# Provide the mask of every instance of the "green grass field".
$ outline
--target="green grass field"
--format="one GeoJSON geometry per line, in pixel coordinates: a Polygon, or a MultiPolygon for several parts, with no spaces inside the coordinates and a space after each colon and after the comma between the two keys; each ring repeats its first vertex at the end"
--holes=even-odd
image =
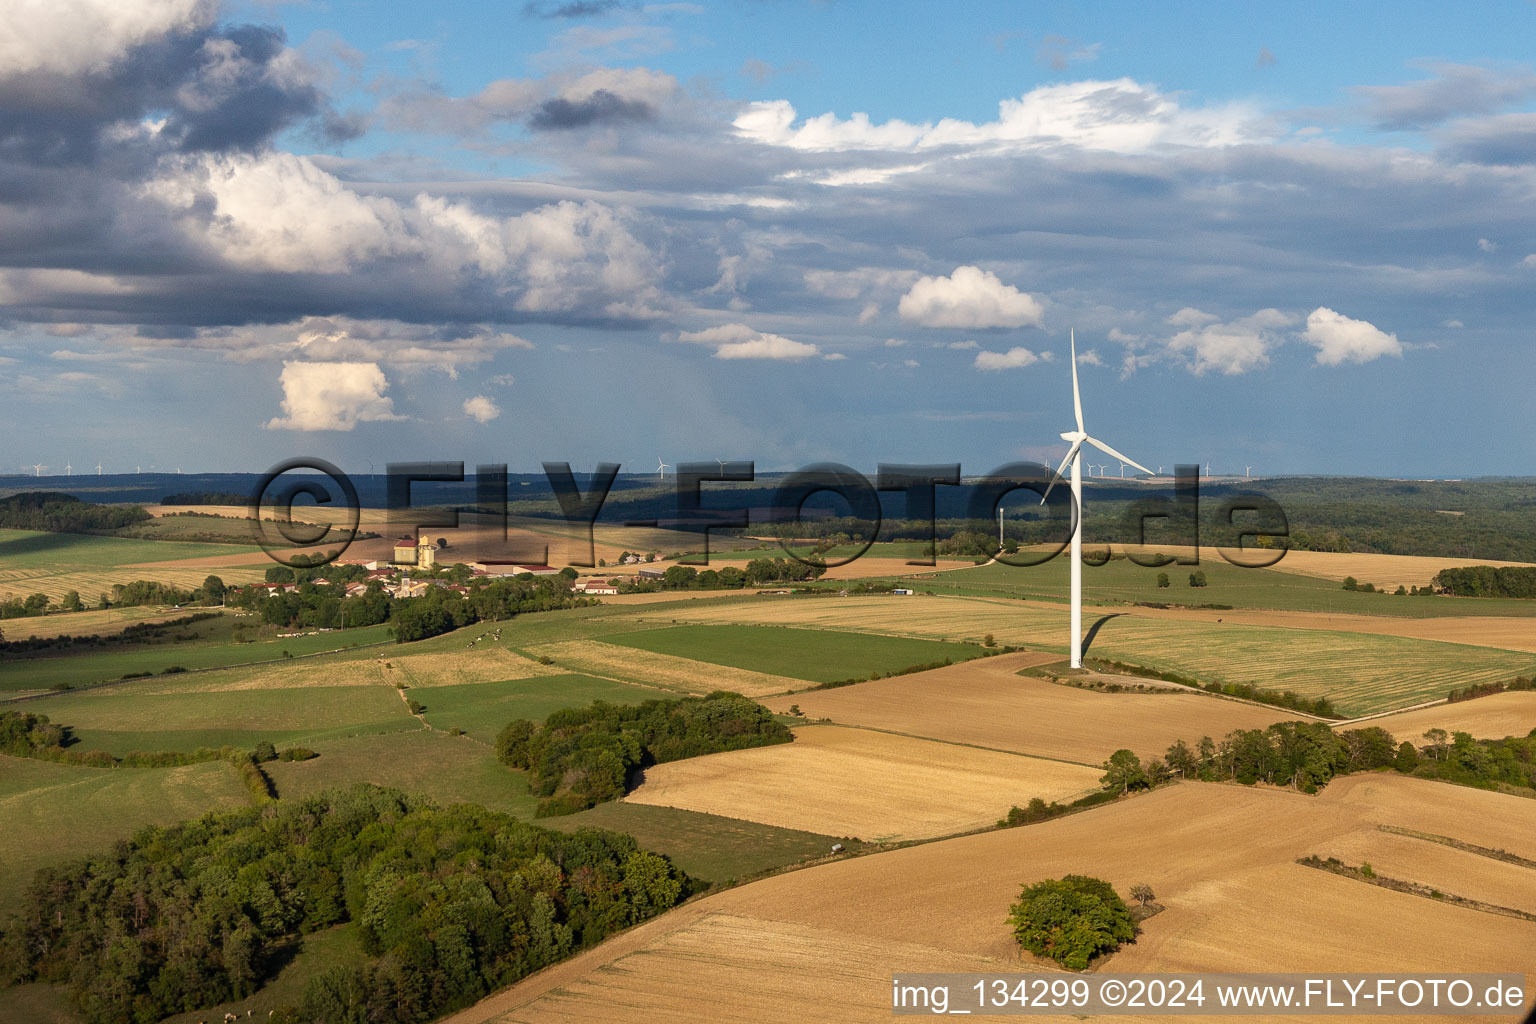
{"type": "Polygon", "coordinates": [[[0,567],[6,570],[56,570],[74,572],[87,569],[106,569],[151,562],[226,556],[261,550],[253,544],[238,547],[222,544],[152,540],[91,535],[0,529],[0,567]]]}
{"type": "Polygon", "coordinates": [[[232,1013],[242,1021],[247,1019],[247,1010],[252,1021],[259,1022],[266,1019],[269,1011],[281,1005],[297,1005],[310,979],[334,966],[360,965],[367,959],[354,925],[349,923],[332,927],[306,936],[276,954],[283,962],[276,976],[248,998],[165,1018],[160,1024],[198,1024],[205,1021],[223,1021],[225,1013],[232,1013]]]}
{"type": "Polygon", "coordinates": [[[250,801],[232,766],[220,761],[175,768],[118,769],[87,768],[0,756],[0,865],[0,916],[10,913],[37,868],[86,854],[107,852],[114,841],[126,838],[147,824],[167,825],[215,810],[246,806],[250,801]]]}
{"type": "Polygon", "coordinates": [[[829,853],[837,838],[673,808],[610,801],[574,815],[539,819],[537,825],[568,831],[587,826],[604,828],[632,834],[642,846],[667,856],[688,874],[715,884],[725,883],[829,853]]]}
{"type": "Polygon", "coordinates": [[[388,626],[382,624],[358,629],[244,643],[213,639],[201,642],[143,644],[114,649],[22,659],[14,658],[0,662],[0,691],[44,691],[58,685],[81,686],[143,672],[157,675],[174,666],[190,669],[207,669],[284,659],[286,652],[296,657],[389,640],[388,626]]]}
{"type": "Polygon", "coordinates": [[[549,676],[496,682],[414,688],[408,693],[426,707],[425,718],[435,728],[445,730],[456,728],[485,743],[491,743],[501,728],[514,719],[523,718],[539,721],[557,709],[586,705],[598,700],[621,704],[636,704],[646,700],[676,696],[654,689],[575,674],[549,676]]]}
{"type": "MultiPolygon", "coordinates": [[[[1084,566],[1084,601],[1111,603],[1156,602],[1193,605],[1218,604],[1244,608],[1412,617],[1475,615],[1536,616],[1536,601],[1482,600],[1469,607],[1468,602],[1439,598],[1417,598],[1387,594],[1343,591],[1339,582],[1269,569],[1244,569],[1218,559],[1205,559],[1197,566],[1141,567],[1127,559],[1116,559],[1102,566],[1084,566]],[[1188,576],[1196,570],[1205,572],[1208,586],[1197,588],[1189,586],[1188,576]],[[1167,572],[1171,584],[1167,589],[1156,586],[1158,573],[1167,572]]],[[[1069,563],[1064,556],[1038,566],[1019,567],[994,564],[943,572],[905,585],[943,595],[1029,597],[1065,601],[1070,598],[1069,563]]]]}
{"type": "Polygon", "coordinates": [[[862,634],[748,625],[682,625],[602,637],[605,642],[651,652],[817,682],[828,682],[894,671],[951,658],[955,663],[983,655],[983,650],[975,645],[862,634]]]}
{"type": "Polygon", "coordinates": [[[466,737],[419,729],[411,732],[320,741],[311,745],[321,756],[304,762],[270,762],[265,766],[282,798],[307,796],[327,788],[366,782],[424,795],[444,805],[461,802],[474,803],[523,818],[531,818],[538,800],[528,794],[525,775],[497,763],[490,746],[466,737]]]}
{"type": "Polygon", "coordinates": [[[129,751],[183,750],[231,745],[249,749],[262,738],[281,746],[351,735],[415,730],[421,728],[393,688],[381,686],[346,686],[159,693],[147,693],[130,683],[121,688],[44,698],[18,706],[29,712],[45,714],[54,722],[71,727],[78,742],[71,750],[104,750],[119,756],[129,751]]]}

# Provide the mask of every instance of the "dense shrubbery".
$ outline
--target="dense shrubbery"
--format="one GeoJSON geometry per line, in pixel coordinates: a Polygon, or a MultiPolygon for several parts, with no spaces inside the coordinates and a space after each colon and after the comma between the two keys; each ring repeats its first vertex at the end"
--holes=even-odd
{"type": "Polygon", "coordinates": [[[1011,906],[1008,920],[1020,945],[1031,952],[1054,960],[1070,970],[1085,970],[1094,957],[1111,952],[1135,937],[1135,929],[1129,909],[1110,884],[1100,879],[1079,875],[1068,875],[1061,879],[1049,879],[1024,887],[1018,901],[1011,906]]]}
{"type": "Polygon", "coordinates": [[[1536,688],[1536,680],[1522,676],[1506,682],[1493,682],[1481,684],[1474,684],[1462,689],[1452,689],[1447,696],[1447,703],[1455,703],[1505,692],[1528,691],[1536,688]]]}
{"type": "Polygon", "coordinates": [[[1291,786],[1304,792],[1316,792],[1336,775],[1394,766],[1398,747],[1392,735],[1377,726],[1337,732],[1323,723],[1281,722],[1262,730],[1236,730],[1218,744],[1204,736],[1193,750],[1183,740],[1171,745],[1162,761],[1168,772],[1179,777],[1291,786]]]}
{"type": "Polygon", "coordinates": [[[1420,748],[1418,760],[1408,768],[1414,775],[1488,789],[1510,786],[1536,789],[1536,728],[1526,736],[1479,740],[1464,732],[1449,733],[1440,729],[1433,729],[1423,734],[1427,744],[1420,748]]]}
{"type": "Polygon", "coordinates": [[[250,495],[241,495],[230,492],[213,492],[201,491],[165,495],[161,500],[161,505],[202,505],[225,506],[247,506],[250,500],[250,495]]]}
{"type": "Polygon", "coordinates": [[[56,492],[27,492],[0,499],[0,528],[60,532],[83,532],[116,530],[153,518],[140,506],[98,505],[82,501],[72,495],[56,492]]]}
{"type": "Polygon", "coordinates": [[[1441,570],[1433,579],[1434,586],[1445,592],[1456,596],[1513,598],[1528,599],[1536,598],[1536,567],[1496,567],[1484,565],[1472,565],[1441,570]]]}
{"type": "Polygon", "coordinates": [[[707,696],[645,702],[634,706],[597,701],[586,707],[560,710],[550,715],[541,727],[526,719],[510,722],[496,738],[496,752],[501,762],[529,772],[529,791],[542,798],[537,811],[539,816],[572,813],[624,795],[631,770],[653,764],[724,751],[789,742],[793,734],[760,704],[731,692],[717,691],[707,696]]]}
{"type": "Polygon", "coordinates": [[[692,566],[674,565],[666,569],[659,580],[640,580],[633,583],[626,581],[620,583],[621,592],[652,592],[670,590],[691,590],[738,589],[775,583],[807,581],[820,578],[827,570],[822,566],[808,565],[798,561],[781,557],[769,558],[751,559],[744,568],[729,566],[717,570],[707,568],[700,570],[692,566]]]}
{"type": "Polygon", "coordinates": [[[568,836],[468,804],[442,809],[425,800],[371,786],[359,786],[262,808],[214,814],[175,827],[146,829],[109,855],[40,871],[0,941],[0,979],[9,984],[39,980],[65,985],[90,1024],[132,1024],[248,996],[275,973],[278,948],[293,937],[350,920],[358,929],[367,964],[333,967],[311,981],[299,1006],[279,1011],[274,1020],[396,1023],[428,1021],[674,905],[690,889],[687,877],[625,835],[586,828],[568,836]]]}
{"type": "Polygon", "coordinates": [[[1007,815],[997,823],[999,827],[1013,827],[1035,823],[1046,820],[1077,810],[1084,809],[1114,800],[1120,794],[1112,789],[1079,798],[1065,805],[1052,800],[1049,804],[1040,798],[1032,798],[1026,807],[1022,808],[1015,806],[1011,807],[1007,815]]]}

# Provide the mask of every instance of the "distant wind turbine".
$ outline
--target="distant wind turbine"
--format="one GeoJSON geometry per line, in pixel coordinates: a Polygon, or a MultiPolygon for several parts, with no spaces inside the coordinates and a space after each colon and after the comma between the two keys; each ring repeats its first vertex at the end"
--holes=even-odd
{"type": "Polygon", "coordinates": [[[72,476],[72,464],[66,463],[66,476],[72,476]]]}
{"type": "Polygon", "coordinates": [[[1062,439],[1071,442],[1071,448],[1042,497],[1042,504],[1070,464],[1071,470],[1070,482],[1074,505],[1074,519],[1070,556],[1071,600],[1070,617],[1070,663],[1073,668],[1082,668],[1082,536],[1083,520],[1081,474],[1081,450],[1084,443],[1090,444],[1111,457],[1149,473],[1145,467],[1086,433],[1079,389],[1074,330],[1070,335],[1073,399],[1076,430],[1061,433],[1062,439]]]}
{"type": "Polygon", "coordinates": [[[722,472],[723,474],[725,465],[727,460],[717,458],[716,460],[719,464],[721,473],[722,472]]]}
{"type": "Polygon", "coordinates": [[[1251,470],[1251,465],[1249,466],[1245,466],[1245,479],[1250,478],[1251,470]]]}
{"type": "Polygon", "coordinates": [[[669,464],[664,463],[659,457],[658,459],[658,464],[659,480],[664,482],[665,476],[665,469],[669,468],[669,464]]]}
{"type": "Polygon", "coordinates": [[[35,477],[40,477],[40,470],[44,467],[40,464],[34,464],[34,473],[35,477]]]}
{"type": "Polygon", "coordinates": [[[102,475],[103,470],[102,465],[99,461],[97,467],[98,472],[98,476],[102,475]]]}

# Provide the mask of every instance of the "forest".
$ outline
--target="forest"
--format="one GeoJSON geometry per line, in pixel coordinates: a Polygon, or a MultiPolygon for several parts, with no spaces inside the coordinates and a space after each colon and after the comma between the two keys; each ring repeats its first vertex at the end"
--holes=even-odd
{"type": "Polygon", "coordinates": [[[151,515],[139,506],[100,505],[83,501],[71,495],[59,492],[25,492],[0,499],[0,528],[75,533],[113,531],[150,519],[151,515]]]}
{"type": "Polygon", "coordinates": [[[632,772],[649,765],[725,751],[791,742],[793,733],[760,704],[734,693],[718,690],[705,697],[653,700],[631,706],[598,701],[587,706],[556,711],[540,726],[523,718],[509,723],[496,738],[496,755],[506,765],[529,772],[529,792],[542,798],[536,813],[541,817],[572,813],[624,795],[632,772]]]}
{"type": "Polygon", "coordinates": [[[215,813],[173,827],[144,829],[109,854],[40,870],[0,941],[0,985],[42,980],[67,986],[74,1004],[91,1024],[147,1024],[172,1014],[246,997],[267,981],[295,938],[347,922],[358,931],[367,962],[333,966],[310,981],[298,1006],[282,1007],[269,1019],[282,1022],[353,1021],[399,1024],[431,1020],[673,906],[695,886],[665,859],[639,848],[632,836],[595,829],[559,834],[468,803],[442,808],[427,800],[367,784],[239,811],[215,813]]]}

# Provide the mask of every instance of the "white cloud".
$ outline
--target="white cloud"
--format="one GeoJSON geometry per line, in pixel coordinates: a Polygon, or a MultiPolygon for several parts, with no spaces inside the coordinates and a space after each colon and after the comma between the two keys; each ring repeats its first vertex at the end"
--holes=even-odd
{"type": "Polygon", "coordinates": [[[377,363],[333,362],[285,362],[280,380],[284,390],[282,405],[284,416],[267,422],[267,429],[288,429],[302,431],[351,431],[358,422],[401,420],[407,418],[394,413],[391,399],[384,395],[389,383],[377,363]]]}
{"type": "Polygon", "coordinates": [[[973,266],[960,266],[948,277],[921,277],[900,300],[898,311],[902,319],[929,327],[982,328],[1040,326],[1043,313],[1040,303],[1030,295],[1002,282],[996,275],[973,266]]]}
{"type": "Polygon", "coordinates": [[[1096,349],[1088,349],[1078,354],[1077,361],[1080,365],[1085,365],[1100,366],[1104,365],[1096,349]]]}
{"type": "Polygon", "coordinates": [[[1519,266],[1526,268],[1536,268],[1536,253],[1532,253],[1524,257],[1520,262],[1519,266]]]}
{"type": "Polygon", "coordinates": [[[185,32],[212,25],[219,5],[215,0],[10,0],[0,21],[0,77],[35,72],[71,74],[102,73],[132,48],[177,32],[185,32]]]}
{"type": "Polygon", "coordinates": [[[1498,244],[1486,238],[1478,238],[1477,245],[1479,250],[1485,253],[1493,253],[1499,248],[1498,244]]]}
{"type": "Polygon", "coordinates": [[[979,343],[974,340],[967,340],[965,341],[949,343],[943,346],[944,347],[953,350],[974,350],[980,347],[979,343]]]}
{"type": "Polygon", "coordinates": [[[879,316],[880,308],[877,303],[871,302],[865,305],[858,316],[858,322],[862,324],[866,324],[871,322],[879,316]]]}
{"type": "Polygon", "coordinates": [[[1458,319],[1452,319],[1444,321],[1443,326],[1448,328],[1455,329],[1464,328],[1464,323],[1458,319]]]}
{"type": "Polygon", "coordinates": [[[984,371],[995,371],[1028,366],[1039,361],[1039,357],[1027,348],[1015,347],[1005,352],[982,351],[977,353],[974,363],[976,369],[984,371]]]}
{"type": "MultiPolygon", "coordinates": [[[[1170,338],[1166,346],[1170,352],[1186,359],[1190,370],[1198,376],[1212,370],[1228,375],[1238,375],[1268,365],[1268,351],[1282,342],[1278,329],[1294,323],[1295,317],[1271,308],[1261,310],[1250,316],[1223,323],[1214,315],[1186,307],[1167,319],[1170,324],[1187,328],[1170,338]]],[[[1134,368],[1127,362],[1127,370],[1134,368]]]]}
{"type": "Polygon", "coordinates": [[[142,192],[162,205],[188,238],[233,268],[255,271],[339,275],[360,270],[368,263],[406,261],[423,269],[422,286],[454,287],[466,280],[484,279],[514,295],[512,306],[527,312],[596,311],[613,317],[642,318],[658,316],[660,265],[651,252],[630,233],[623,216],[599,202],[563,200],[511,217],[486,216],[465,203],[419,193],[409,205],[384,196],[360,194],[307,158],[281,151],[258,154],[204,155],[169,161],[142,192]]]}
{"type": "Polygon", "coordinates": [[[1366,321],[1352,319],[1325,307],[1319,307],[1307,316],[1307,328],[1300,337],[1317,347],[1316,362],[1320,365],[1337,366],[1347,361],[1361,364],[1386,355],[1401,357],[1404,348],[1395,335],[1384,332],[1366,321]]]}
{"type": "Polygon", "coordinates": [[[500,416],[502,411],[493,400],[485,396],[475,396],[463,402],[463,410],[465,414],[482,424],[488,423],[500,416]]]}
{"type": "Polygon", "coordinates": [[[894,119],[877,125],[861,112],[842,120],[831,112],[796,123],[797,111],[786,99],[749,103],[733,122],[738,135],[756,142],[806,151],[876,150],[908,152],[950,147],[1010,150],[1067,146],[1124,153],[1141,153],[1158,146],[1226,146],[1261,138],[1265,130],[1256,111],[1243,103],[1185,110],[1174,97],[1127,78],[1111,81],[1085,81],[1041,86],[1016,99],[1001,100],[997,121],[978,124],[947,117],[935,123],[910,123],[894,119]]]}
{"type": "Polygon", "coordinates": [[[842,353],[837,353],[837,352],[825,354],[822,358],[827,361],[839,361],[846,360],[847,356],[842,353]]]}
{"type": "Polygon", "coordinates": [[[776,334],[756,331],[744,324],[732,323],[694,332],[680,332],[678,342],[715,345],[715,357],[723,359],[760,359],[796,361],[822,354],[815,344],[799,342],[776,334]]]}
{"type": "Polygon", "coordinates": [[[904,347],[907,343],[904,339],[892,338],[887,338],[883,343],[885,347],[904,347]]]}

